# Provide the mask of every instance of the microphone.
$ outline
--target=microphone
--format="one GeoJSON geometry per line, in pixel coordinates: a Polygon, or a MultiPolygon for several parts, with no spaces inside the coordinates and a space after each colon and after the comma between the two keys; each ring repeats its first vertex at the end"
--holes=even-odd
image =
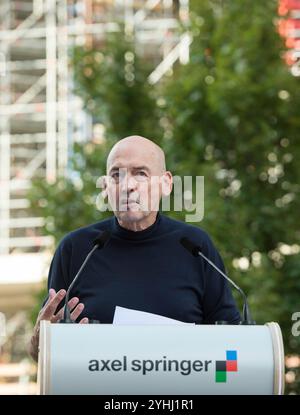
{"type": "Polygon", "coordinates": [[[106,231],[101,231],[98,235],[96,239],[94,239],[93,244],[94,245],[92,249],[88,254],[85,259],[79,270],[75,276],[66,293],[64,311],[64,316],[63,320],[60,321],[60,323],[74,323],[71,319],[70,310],[68,304],[70,293],[75,284],[82,272],[93,253],[98,249],[102,249],[103,248],[110,237],[110,232],[106,231]]]}
{"type": "Polygon", "coordinates": [[[204,259],[226,279],[229,283],[235,287],[242,296],[244,301],[243,310],[243,320],[239,324],[246,325],[255,325],[257,322],[253,321],[251,315],[246,295],[245,294],[242,289],[223,272],[208,258],[204,255],[200,247],[195,244],[190,240],[186,237],[181,237],[180,242],[184,248],[188,250],[192,255],[196,257],[200,256],[204,259]]]}

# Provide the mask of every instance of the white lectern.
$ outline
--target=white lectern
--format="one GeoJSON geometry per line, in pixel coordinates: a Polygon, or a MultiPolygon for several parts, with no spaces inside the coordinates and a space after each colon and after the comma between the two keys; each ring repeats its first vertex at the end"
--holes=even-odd
{"type": "Polygon", "coordinates": [[[284,394],[284,352],[281,331],[277,322],[254,326],[230,325],[144,325],[76,324],[52,324],[47,321],[42,321],[41,326],[39,350],[38,379],[40,394],[45,394],[142,395],[154,395],[251,394],[284,394]]]}

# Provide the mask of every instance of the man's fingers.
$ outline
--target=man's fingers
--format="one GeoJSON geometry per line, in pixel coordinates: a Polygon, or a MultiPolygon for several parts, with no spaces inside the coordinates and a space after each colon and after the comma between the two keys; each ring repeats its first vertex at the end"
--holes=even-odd
{"type": "Polygon", "coordinates": [[[56,294],[56,293],[55,289],[51,288],[50,287],[47,300],[45,304],[45,305],[49,304],[49,302],[53,299],[56,294]]]}
{"type": "Polygon", "coordinates": [[[48,297],[46,303],[45,301],[44,307],[40,310],[39,315],[39,320],[44,319],[44,313],[46,308],[52,300],[55,297],[56,293],[55,289],[51,288],[50,288],[48,293],[48,297]]]}
{"type": "MultiPolygon", "coordinates": [[[[62,307],[59,311],[51,320],[52,323],[55,323],[63,318],[64,314],[64,308],[66,307],[62,307]]],[[[79,300],[79,298],[78,297],[74,297],[68,302],[68,306],[70,310],[73,310],[76,305],[78,304],[79,300]]]]}
{"type": "Polygon", "coordinates": [[[82,312],[84,308],[84,304],[83,303],[79,303],[81,304],[78,304],[74,311],[71,314],[71,318],[74,322],[77,319],[82,312]]]}
{"type": "Polygon", "coordinates": [[[88,324],[89,323],[89,319],[86,317],[82,319],[79,321],[79,324],[88,324]]]}
{"type": "Polygon", "coordinates": [[[56,292],[56,290],[52,288],[50,288],[49,291],[49,298],[51,299],[55,296],[56,292]]]}
{"type": "Polygon", "coordinates": [[[66,291],[63,289],[62,288],[49,302],[49,303],[44,306],[44,309],[40,317],[42,318],[40,319],[50,320],[53,316],[55,312],[57,307],[66,295],[66,291]]]}

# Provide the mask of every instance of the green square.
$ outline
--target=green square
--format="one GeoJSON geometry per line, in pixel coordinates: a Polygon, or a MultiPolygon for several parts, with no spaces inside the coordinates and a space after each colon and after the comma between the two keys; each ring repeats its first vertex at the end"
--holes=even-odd
{"type": "Polygon", "coordinates": [[[216,379],[215,379],[217,383],[225,383],[227,378],[226,375],[226,371],[216,371],[216,379]]]}

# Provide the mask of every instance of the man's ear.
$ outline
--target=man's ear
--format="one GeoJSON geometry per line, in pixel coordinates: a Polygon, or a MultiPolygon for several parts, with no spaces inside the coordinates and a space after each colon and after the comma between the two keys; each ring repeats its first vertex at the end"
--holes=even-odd
{"type": "Polygon", "coordinates": [[[104,200],[107,196],[107,176],[103,175],[98,178],[96,183],[96,187],[102,189],[101,194],[104,200]]]}
{"type": "Polygon", "coordinates": [[[166,171],[161,177],[161,186],[162,196],[164,196],[165,197],[170,195],[172,191],[173,181],[172,173],[168,171],[166,171]]]}

